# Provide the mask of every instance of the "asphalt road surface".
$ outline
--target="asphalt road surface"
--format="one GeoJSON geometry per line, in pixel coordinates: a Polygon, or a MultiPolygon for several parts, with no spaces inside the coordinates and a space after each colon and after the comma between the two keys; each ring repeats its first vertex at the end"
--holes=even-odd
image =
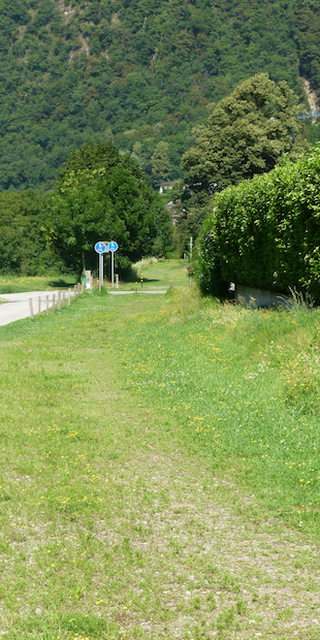
{"type": "Polygon", "coordinates": [[[9,324],[18,320],[26,318],[30,316],[30,312],[29,299],[32,298],[34,315],[38,314],[38,301],[40,296],[41,302],[41,309],[43,312],[46,308],[46,296],[49,296],[49,307],[52,307],[53,295],[55,293],[55,299],[57,304],[58,295],[57,291],[42,291],[38,292],[29,292],[10,294],[0,294],[0,327],[9,324]],[[2,302],[6,302],[3,305],[2,302]]]}

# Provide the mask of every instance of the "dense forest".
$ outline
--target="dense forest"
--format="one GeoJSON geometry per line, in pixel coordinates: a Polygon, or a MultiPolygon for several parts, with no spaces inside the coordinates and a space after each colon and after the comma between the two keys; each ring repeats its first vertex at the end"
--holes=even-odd
{"type": "MultiPolygon", "coordinates": [[[[0,0],[1,111],[0,116],[0,190],[29,188],[50,189],[57,177],[59,167],[68,157],[71,148],[77,148],[87,142],[111,141],[122,151],[131,153],[155,185],[162,179],[174,179],[181,176],[181,157],[193,144],[192,129],[195,124],[205,123],[216,102],[229,95],[238,83],[258,72],[266,71],[274,82],[285,81],[304,100],[303,76],[315,91],[320,91],[320,5],[314,0],[150,0],[70,0],[69,5],[60,0],[0,0]]],[[[308,134],[316,140],[316,127],[308,134]]]]}

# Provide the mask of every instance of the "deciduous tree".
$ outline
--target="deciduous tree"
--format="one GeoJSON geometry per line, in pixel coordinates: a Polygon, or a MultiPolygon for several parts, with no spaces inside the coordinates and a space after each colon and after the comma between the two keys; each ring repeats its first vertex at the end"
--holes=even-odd
{"type": "Polygon", "coordinates": [[[90,143],[71,153],[69,158],[62,168],[55,201],[54,223],[56,232],[56,244],[66,263],[80,271],[86,266],[95,266],[94,244],[99,240],[115,240],[118,244],[117,261],[119,266],[124,268],[144,255],[151,255],[156,238],[158,251],[165,252],[171,230],[169,217],[159,201],[158,197],[146,183],[142,171],[136,162],[127,155],[121,155],[116,147],[110,143],[90,143]]]}
{"type": "Polygon", "coordinates": [[[169,146],[168,142],[160,141],[157,145],[151,159],[152,175],[156,184],[163,180],[168,179],[170,168],[170,163],[168,154],[169,146]]]}
{"type": "Polygon", "coordinates": [[[186,191],[184,195],[185,199],[195,193],[204,192],[213,193],[233,184],[270,170],[286,155],[295,160],[306,147],[300,135],[302,120],[298,117],[303,111],[296,96],[285,81],[277,85],[263,72],[252,77],[238,85],[231,95],[225,98],[215,106],[208,120],[208,125],[195,128],[196,144],[183,157],[182,164],[185,172],[186,191]]]}

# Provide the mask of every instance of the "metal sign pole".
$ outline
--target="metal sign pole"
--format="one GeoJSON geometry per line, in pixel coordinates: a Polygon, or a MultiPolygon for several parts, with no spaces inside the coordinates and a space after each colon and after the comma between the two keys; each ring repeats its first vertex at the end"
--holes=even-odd
{"type": "Polygon", "coordinates": [[[101,292],[101,288],[103,281],[103,253],[100,253],[99,256],[99,292],[101,292]]]}
{"type": "MultiPolygon", "coordinates": [[[[103,276],[104,278],[103,271],[103,255],[107,250],[106,242],[105,244],[103,241],[98,241],[94,246],[95,251],[99,254],[99,292],[101,292],[101,288],[103,285],[103,276]]],[[[80,289],[79,287],[79,291],[80,293],[80,289]]]]}
{"type": "Polygon", "coordinates": [[[115,241],[111,241],[108,245],[108,250],[110,251],[111,255],[111,283],[112,289],[114,286],[114,252],[117,251],[118,247],[118,245],[115,241]]]}

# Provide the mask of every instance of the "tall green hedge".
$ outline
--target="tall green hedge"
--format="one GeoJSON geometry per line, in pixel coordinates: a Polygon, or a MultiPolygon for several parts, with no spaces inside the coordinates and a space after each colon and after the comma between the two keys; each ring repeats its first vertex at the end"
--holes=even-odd
{"type": "Polygon", "coordinates": [[[290,162],[276,168],[269,173],[241,183],[235,187],[229,187],[215,197],[213,212],[206,218],[198,246],[197,274],[202,292],[218,295],[227,290],[227,283],[231,281],[240,284],[288,293],[290,287],[311,295],[316,302],[320,302],[320,144],[309,153],[303,156],[294,164],[290,162]]]}

